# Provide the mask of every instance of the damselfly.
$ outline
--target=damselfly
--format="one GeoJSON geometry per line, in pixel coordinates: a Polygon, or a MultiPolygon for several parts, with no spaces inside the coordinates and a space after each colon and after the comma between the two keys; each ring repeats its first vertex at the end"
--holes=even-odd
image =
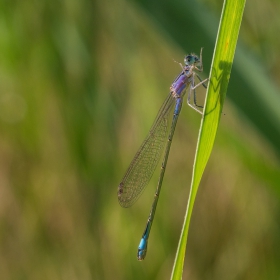
{"type": "Polygon", "coordinates": [[[170,92],[160,109],[154,122],[147,136],[134,157],[118,187],[118,198],[119,202],[122,207],[130,207],[138,198],[150,180],[154,172],[162,153],[165,142],[166,144],[165,153],[163,159],[159,179],[152,206],[146,226],[139,245],[137,254],[138,260],[143,260],[146,255],[149,235],[152,225],[161,188],[166,167],[170,148],[176,125],[181,109],[184,95],[187,87],[190,85],[187,100],[188,105],[200,113],[203,114],[199,107],[204,108],[196,104],[196,94],[195,90],[198,86],[202,85],[206,88],[205,82],[209,79],[202,80],[194,71],[203,72],[202,55],[202,48],[199,57],[194,54],[186,55],[184,61],[184,65],[180,64],[182,68],[182,72],[177,77],[172,84],[170,88],[170,92]],[[168,138],[168,117],[171,111],[173,111],[173,117],[168,138]],[[199,79],[199,83],[195,85],[195,77],[199,79]],[[191,102],[191,96],[193,93],[193,105],[191,102]]]}

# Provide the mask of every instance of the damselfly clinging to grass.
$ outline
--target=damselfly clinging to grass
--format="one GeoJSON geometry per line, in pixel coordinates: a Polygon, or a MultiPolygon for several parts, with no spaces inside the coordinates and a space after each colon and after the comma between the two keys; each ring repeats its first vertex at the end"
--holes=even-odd
{"type": "Polygon", "coordinates": [[[196,94],[195,89],[202,84],[206,88],[205,82],[209,79],[203,80],[196,74],[194,70],[201,72],[203,71],[202,56],[202,48],[199,57],[194,54],[187,55],[184,60],[185,65],[180,64],[182,68],[182,72],[177,77],[172,84],[170,88],[170,92],[159,111],[155,120],[147,136],[134,157],[125,174],[118,188],[118,198],[119,202],[122,207],[130,207],[138,198],[150,180],[154,172],[163,150],[164,144],[166,143],[165,153],[161,167],[161,171],[152,206],[147,223],[138,248],[138,260],[144,260],[147,250],[148,240],[154,217],[159,196],[162,184],[171,144],[177,121],[181,110],[183,99],[187,86],[190,86],[187,99],[188,104],[197,111],[202,114],[198,107],[204,108],[196,104],[196,94]],[[173,111],[173,117],[171,126],[169,130],[169,135],[167,138],[168,126],[168,117],[171,111],[173,111]],[[200,82],[195,85],[195,77],[197,76],[200,82]],[[191,104],[191,98],[192,92],[194,104],[191,104]]]}

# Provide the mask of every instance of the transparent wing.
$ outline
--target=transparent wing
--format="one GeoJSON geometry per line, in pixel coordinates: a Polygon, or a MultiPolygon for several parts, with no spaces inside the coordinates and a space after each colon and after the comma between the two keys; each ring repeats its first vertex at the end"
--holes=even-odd
{"type": "Polygon", "coordinates": [[[167,138],[168,127],[168,117],[173,107],[174,109],[175,99],[171,93],[170,93],[166,99],[158,113],[156,118],[150,130],[148,135],[145,139],[137,152],[128,168],[118,188],[118,198],[119,202],[122,207],[129,207],[137,200],[144,189],[150,180],[154,172],[162,153],[166,138],[167,138]]]}

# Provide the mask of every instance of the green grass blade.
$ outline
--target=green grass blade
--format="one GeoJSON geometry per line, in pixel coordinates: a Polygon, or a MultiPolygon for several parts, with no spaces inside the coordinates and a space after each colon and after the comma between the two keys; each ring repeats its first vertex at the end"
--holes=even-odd
{"type": "Polygon", "coordinates": [[[171,279],[181,279],[182,277],[184,260],[186,248],[189,225],[195,199],[200,181],[204,170],[211,153],[213,146],[222,111],[224,101],[226,94],[235,51],[244,8],[245,4],[245,0],[225,0],[222,12],[218,33],[210,75],[210,80],[207,93],[204,113],[204,117],[202,118],[195,158],[190,194],[186,213],[182,231],[173,268],[171,279]]]}

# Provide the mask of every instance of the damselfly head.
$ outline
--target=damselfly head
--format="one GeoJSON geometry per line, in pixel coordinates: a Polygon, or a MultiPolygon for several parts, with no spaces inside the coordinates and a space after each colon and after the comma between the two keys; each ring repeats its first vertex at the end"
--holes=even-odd
{"type": "Polygon", "coordinates": [[[185,55],[184,61],[185,65],[192,65],[197,63],[200,62],[199,57],[194,54],[190,54],[186,56],[185,55]]]}

